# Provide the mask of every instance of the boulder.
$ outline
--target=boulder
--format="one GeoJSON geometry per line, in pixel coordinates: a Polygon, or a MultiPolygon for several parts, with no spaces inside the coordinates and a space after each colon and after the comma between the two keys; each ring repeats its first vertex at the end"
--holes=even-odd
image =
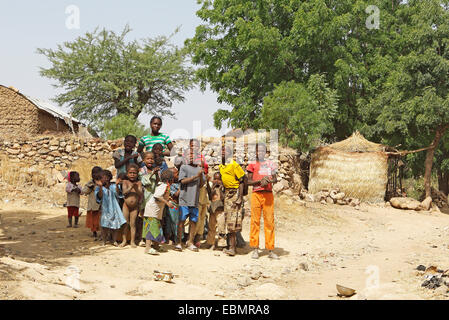
{"type": "Polygon", "coordinates": [[[426,198],[421,202],[421,209],[427,211],[429,211],[431,207],[432,202],[432,198],[430,196],[426,198]]]}
{"type": "Polygon", "coordinates": [[[394,208],[410,210],[420,210],[421,206],[420,202],[412,198],[403,197],[397,197],[390,199],[390,203],[394,208]]]}

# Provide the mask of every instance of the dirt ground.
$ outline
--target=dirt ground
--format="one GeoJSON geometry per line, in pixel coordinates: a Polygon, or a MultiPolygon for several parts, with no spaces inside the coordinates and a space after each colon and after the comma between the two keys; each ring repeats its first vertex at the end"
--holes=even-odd
{"type": "MultiPolygon", "coordinates": [[[[184,250],[181,254],[168,247],[168,251],[157,256],[144,255],[143,248],[101,246],[90,237],[90,231],[84,227],[85,215],[80,218],[81,228],[66,228],[66,209],[59,206],[43,204],[37,199],[30,203],[14,202],[3,203],[0,210],[0,299],[239,299],[448,299],[446,285],[434,290],[422,288],[423,275],[416,270],[417,265],[434,266],[444,270],[449,269],[449,216],[443,213],[406,211],[378,206],[362,205],[360,210],[345,206],[306,203],[306,207],[290,200],[276,200],[276,252],[281,260],[269,260],[266,252],[257,260],[252,260],[249,247],[238,250],[239,255],[230,258],[219,251],[201,250],[197,253],[184,250]],[[176,276],[172,283],[153,280],[153,270],[173,272],[176,276]],[[337,297],[336,284],[354,288],[357,293],[350,298],[337,297]]],[[[248,241],[249,223],[249,217],[244,222],[243,238],[248,241]]],[[[265,239],[261,231],[261,248],[265,239]]]]}

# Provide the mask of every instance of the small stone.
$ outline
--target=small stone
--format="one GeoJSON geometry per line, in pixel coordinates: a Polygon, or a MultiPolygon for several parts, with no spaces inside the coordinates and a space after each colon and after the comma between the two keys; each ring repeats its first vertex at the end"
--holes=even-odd
{"type": "Polygon", "coordinates": [[[214,295],[220,297],[224,297],[225,295],[223,291],[216,291],[214,295]]]}
{"type": "Polygon", "coordinates": [[[300,263],[298,267],[299,267],[300,270],[309,271],[309,268],[307,263],[303,262],[301,263],[300,263]]]}

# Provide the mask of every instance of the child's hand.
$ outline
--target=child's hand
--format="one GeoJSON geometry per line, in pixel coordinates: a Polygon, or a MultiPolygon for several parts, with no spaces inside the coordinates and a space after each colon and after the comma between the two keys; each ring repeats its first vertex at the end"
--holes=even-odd
{"type": "Polygon", "coordinates": [[[95,180],[95,184],[98,186],[102,187],[103,185],[102,181],[100,180],[95,180]]]}

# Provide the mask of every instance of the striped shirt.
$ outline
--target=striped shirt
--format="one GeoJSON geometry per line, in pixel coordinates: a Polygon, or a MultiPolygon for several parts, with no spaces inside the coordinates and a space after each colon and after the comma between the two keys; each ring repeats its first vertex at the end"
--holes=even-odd
{"type": "Polygon", "coordinates": [[[163,151],[165,151],[167,147],[168,144],[172,142],[170,138],[167,134],[161,133],[158,134],[160,135],[154,136],[150,134],[141,138],[139,141],[139,146],[143,146],[144,147],[144,151],[152,151],[154,144],[159,143],[163,146],[163,151]]]}

